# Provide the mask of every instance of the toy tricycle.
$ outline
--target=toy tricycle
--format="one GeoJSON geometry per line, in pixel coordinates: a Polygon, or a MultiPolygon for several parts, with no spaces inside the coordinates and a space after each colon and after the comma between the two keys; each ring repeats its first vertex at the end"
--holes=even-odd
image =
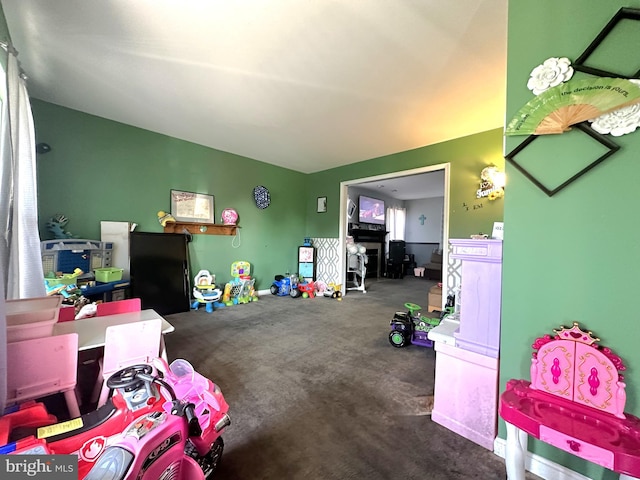
{"type": "Polygon", "coordinates": [[[434,341],[429,340],[427,336],[428,332],[434,327],[440,324],[441,318],[440,312],[431,312],[426,315],[420,315],[421,306],[411,303],[405,303],[404,305],[408,310],[408,312],[396,312],[390,323],[391,329],[389,336],[389,340],[392,346],[399,348],[410,344],[414,344],[419,346],[432,347],[434,341]]]}

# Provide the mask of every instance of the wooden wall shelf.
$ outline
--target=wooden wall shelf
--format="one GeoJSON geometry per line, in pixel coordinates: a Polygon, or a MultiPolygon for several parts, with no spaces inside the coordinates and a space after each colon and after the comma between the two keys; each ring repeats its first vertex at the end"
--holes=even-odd
{"type": "Polygon", "coordinates": [[[164,228],[164,233],[184,233],[185,228],[190,234],[225,235],[235,235],[238,226],[216,224],[193,222],[168,222],[164,228]]]}

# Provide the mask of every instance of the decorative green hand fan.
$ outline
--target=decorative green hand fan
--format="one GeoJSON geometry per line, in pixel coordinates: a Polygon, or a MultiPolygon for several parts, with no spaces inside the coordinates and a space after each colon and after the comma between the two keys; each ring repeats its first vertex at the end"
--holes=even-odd
{"type": "Polygon", "coordinates": [[[570,126],[594,118],[611,111],[633,104],[640,103],[640,86],[626,79],[618,78],[599,77],[591,79],[571,80],[546,90],[523,106],[507,125],[505,135],[529,135],[558,134],[570,130],[570,126]]]}

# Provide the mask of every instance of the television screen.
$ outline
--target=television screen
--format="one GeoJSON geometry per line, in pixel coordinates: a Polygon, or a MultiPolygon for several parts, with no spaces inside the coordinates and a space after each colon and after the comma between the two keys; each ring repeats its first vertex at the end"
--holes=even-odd
{"type": "Polygon", "coordinates": [[[362,223],[368,223],[384,225],[385,223],[385,203],[381,200],[368,197],[361,195],[359,198],[359,221],[362,223]]]}

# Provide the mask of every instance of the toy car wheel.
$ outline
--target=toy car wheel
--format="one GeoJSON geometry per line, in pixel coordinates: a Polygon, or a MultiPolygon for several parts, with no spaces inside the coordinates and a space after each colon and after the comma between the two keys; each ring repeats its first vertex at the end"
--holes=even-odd
{"type": "Polygon", "coordinates": [[[277,294],[279,290],[277,286],[275,285],[271,285],[270,289],[270,293],[273,295],[277,295],[277,294]]]}
{"type": "Polygon", "coordinates": [[[301,294],[300,290],[296,288],[292,288],[289,293],[292,298],[297,298],[301,296],[301,294]]]}
{"type": "Polygon", "coordinates": [[[205,479],[209,479],[215,471],[220,462],[224,447],[224,443],[222,437],[218,437],[211,447],[210,451],[205,456],[199,456],[196,449],[191,444],[189,449],[190,456],[195,459],[203,471],[205,479]]]}
{"type": "Polygon", "coordinates": [[[392,346],[399,348],[406,346],[407,342],[407,339],[403,332],[396,330],[392,330],[389,335],[389,340],[392,346]]]}

